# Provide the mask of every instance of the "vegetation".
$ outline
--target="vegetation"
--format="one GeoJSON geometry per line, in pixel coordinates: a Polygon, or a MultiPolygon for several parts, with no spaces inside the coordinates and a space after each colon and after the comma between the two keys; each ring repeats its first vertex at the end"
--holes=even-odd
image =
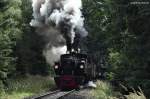
{"type": "Polygon", "coordinates": [[[118,99],[114,96],[116,96],[112,87],[109,83],[101,81],[98,81],[97,84],[97,88],[92,90],[91,93],[93,97],[94,95],[94,99],[118,99]]]}
{"type": "Polygon", "coordinates": [[[141,90],[137,92],[137,91],[134,90],[134,92],[130,92],[129,95],[122,95],[120,92],[114,91],[114,89],[110,83],[101,81],[98,81],[97,84],[97,88],[92,90],[91,92],[91,96],[92,95],[94,99],[146,99],[146,97],[145,97],[143,92],[141,90]]]}
{"type": "Polygon", "coordinates": [[[32,74],[37,75],[35,74],[44,75],[48,75],[50,72],[50,66],[46,64],[44,57],[43,59],[42,50],[43,43],[39,40],[40,36],[37,35],[33,29],[29,26],[29,22],[31,21],[32,15],[31,1],[29,0],[1,0],[0,3],[0,51],[0,90],[4,90],[4,87],[9,87],[7,78],[14,78],[20,75],[32,74]]]}
{"type": "Polygon", "coordinates": [[[34,76],[29,76],[24,78],[10,79],[9,80],[9,86],[4,90],[6,91],[2,91],[2,93],[0,95],[0,99],[21,99],[25,97],[31,96],[32,95],[37,94],[48,91],[49,90],[55,87],[53,79],[50,77],[34,76]]]}
{"type": "Polygon", "coordinates": [[[137,1],[135,0],[93,0],[83,0],[84,2],[84,13],[86,20],[86,24],[88,28],[89,34],[89,40],[88,46],[91,52],[91,53],[95,53],[97,58],[99,58],[99,63],[98,65],[102,65],[104,64],[108,69],[108,73],[107,75],[109,80],[117,82],[121,82],[125,84],[127,86],[132,86],[134,87],[139,86],[143,89],[148,97],[150,92],[149,87],[150,85],[149,80],[150,82],[149,61],[150,57],[149,52],[150,48],[149,39],[150,35],[149,34],[150,19],[149,18],[150,14],[149,9],[150,11],[150,6],[149,1],[144,0],[145,4],[142,4],[141,0],[137,1]],[[102,57],[97,57],[97,56],[101,56],[102,57]],[[103,62],[100,61],[103,59],[103,62]],[[138,4],[134,3],[138,2],[138,4]]]}
{"type": "MultiPolygon", "coordinates": [[[[84,49],[86,49],[88,53],[92,55],[93,59],[97,66],[103,66],[107,67],[107,79],[110,81],[121,82],[127,86],[131,86],[135,87],[140,86],[143,90],[147,97],[149,97],[150,89],[150,67],[149,69],[150,61],[150,42],[149,44],[150,36],[150,2],[146,0],[138,0],[138,4],[136,0],[83,0],[83,13],[85,17],[85,26],[89,32],[89,36],[83,41],[84,49]]],[[[35,32],[34,28],[30,27],[29,22],[31,21],[32,15],[31,0],[0,0],[0,92],[6,92],[6,89],[10,89],[15,92],[18,88],[20,85],[19,84],[13,85],[14,87],[10,88],[11,85],[18,82],[17,78],[21,76],[32,75],[41,75],[45,76],[50,74],[52,70],[45,60],[42,54],[42,51],[45,44],[40,35],[35,32]],[[14,79],[16,80],[9,80],[14,79]]],[[[24,79],[20,79],[22,83],[27,82],[25,81],[32,78],[24,79]]],[[[112,96],[109,90],[106,95],[112,96]]]]}

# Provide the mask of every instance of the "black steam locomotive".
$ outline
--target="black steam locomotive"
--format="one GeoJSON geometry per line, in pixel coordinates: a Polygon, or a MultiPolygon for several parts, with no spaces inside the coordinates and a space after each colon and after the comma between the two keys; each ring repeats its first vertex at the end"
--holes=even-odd
{"type": "Polygon", "coordinates": [[[55,79],[54,77],[57,86],[61,89],[75,89],[79,88],[80,85],[83,85],[94,79],[100,75],[98,74],[102,74],[100,67],[101,66],[96,66],[96,64],[90,59],[92,59],[89,55],[81,53],[78,50],[79,46],[78,48],[79,43],[78,45],[79,41],[78,43],[76,40],[75,38],[75,42],[72,46],[71,43],[67,43],[67,49],[69,53],[61,55],[60,60],[60,61],[55,63],[54,68],[56,76],[55,79]],[[76,51],[71,51],[72,49],[72,48],[76,51]]]}
{"type": "Polygon", "coordinates": [[[54,69],[56,74],[55,81],[57,86],[61,89],[74,89],[79,88],[80,85],[84,85],[86,83],[90,80],[96,77],[96,66],[91,64],[88,59],[88,56],[85,54],[78,53],[72,52],[69,54],[65,54],[61,55],[61,57],[60,62],[56,62],[54,66],[54,69]]]}

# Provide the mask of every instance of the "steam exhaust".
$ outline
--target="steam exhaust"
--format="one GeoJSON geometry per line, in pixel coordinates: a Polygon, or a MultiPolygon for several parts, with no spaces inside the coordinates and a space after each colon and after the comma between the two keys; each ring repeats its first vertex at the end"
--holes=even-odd
{"type": "Polygon", "coordinates": [[[32,0],[33,14],[33,19],[31,20],[30,25],[36,28],[37,33],[38,33],[43,36],[44,36],[44,38],[47,43],[43,51],[43,53],[48,63],[52,65],[54,64],[54,62],[59,60],[61,54],[65,54],[67,51],[71,52],[73,48],[75,51],[79,42],[80,38],[87,36],[88,34],[84,27],[84,18],[82,15],[81,11],[82,7],[82,3],[81,0],[32,0]]]}

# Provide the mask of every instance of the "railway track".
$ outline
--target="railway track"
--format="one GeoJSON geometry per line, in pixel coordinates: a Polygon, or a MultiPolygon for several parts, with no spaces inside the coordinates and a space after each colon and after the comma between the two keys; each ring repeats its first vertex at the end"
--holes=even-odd
{"type": "Polygon", "coordinates": [[[23,99],[61,99],[66,96],[74,92],[76,90],[67,91],[63,91],[57,90],[52,92],[48,92],[38,95],[39,96],[34,96],[26,98],[23,99]]]}

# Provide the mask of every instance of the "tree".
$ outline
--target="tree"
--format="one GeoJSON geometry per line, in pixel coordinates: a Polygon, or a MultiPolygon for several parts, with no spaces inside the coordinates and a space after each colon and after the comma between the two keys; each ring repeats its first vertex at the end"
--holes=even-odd
{"type": "Polygon", "coordinates": [[[2,11],[3,9],[3,12],[0,12],[0,79],[6,86],[6,80],[8,76],[12,76],[11,75],[15,70],[15,66],[16,58],[18,57],[15,57],[13,51],[16,45],[17,38],[18,39],[19,39],[22,32],[20,29],[20,25],[19,21],[20,21],[22,16],[21,13],[20,7],[21,5],[21,1],[19,0],[10,0],[12,1],[7,0],[3,0],[0,2],[1,8],[2,11]]]}
{"type": "Polygon", "coordinates": [[[45,46],[45,41],[44,43],[43,37],[36,33],[35,29],[30,26],[30,24],[29,24],[32,18],[32,11],[31,0],[22,0],[22,4],[21,8],[22,12],[22,24],[21,26],[23,34],[21,39],[17,41],[16,54],[17,58],[18,57],[16,69],[17,69],[17,73],[24,75],[27,74],[34,74],[45,75],[49,74],[50,67],[47,63],[46,65],[46,61],[43,55],[43,49],[45,46]]]}
{"type": "MultiPolygon", "coordinates": [[[[115,79],[122,79],[122,81],[126,82],[130,86],[140,86],[144,89],[147,96],[150,90],[147,88],[150,86],[149,81],[149,74],[150,76],[149,69],[149,52],[150,46],[148,42],[149,42],[150,35],[149,34],[150,29],[149,28],[150,24],[150,20],[149,18],[150,14],[149,11],[150,9],[148,4],[144,4],[144,6],[140,1],[139,3],[141,4],[133,4],[132,1],[125,0],[122,0],[118,1],[114,1],[114,4],[117,4],[115,13],[116,13],[117,16],[114,17],[112,22],[115,27],[115,28],[119,27],[119,30],[115,32],[117,33],[121,36],[118,37],[120,42],[118,47],[114,48],[116,47],[111,48],[113,49],[112,53],[118,53],[119,59],[120,60],[119,62],[117,56],[115,62],[117,63],[111,66],[113,67],[117,67],[113,72],[116,74],[115,79]]],[[[113,35],[116,37],[117,37],[117,35],[113,35]]],[[[110,59],[111,59],[112,62],[112,56],[110,59]]],[[[113,44],[116,45],[116,44],[117,43],[113,44]]],[[[113,62],[110,63],[113,64],[113,62]]]]}
{"type": "MultiPolygon", "coordinates": [[[[149,26],[150,28],[150,21],[149,17],[150,15],[149,10],[150,12],[150,6],[147,2],[147,4],[135,4],[131,2],[135,0],[121,0],[117,1],[107,0],[83,0],[84,2],[84,13],[86,25],[88,29],[89,33],[89,42],[88,44],[90,51],[93,51],[93,53],[100,52],[102,51],[101,48],[105,48],[104,51],[106,53],[103,57],[107,56],[106,60],[109,65],[108,69],[109,71],[109,76],[114,80],[121,81],[128,84],[130,86],[136,86],[140,85],[144,90],[145,88],[146,93],[149,93],[149,89],[148,89],[150,85],[149,82],[150,73],[149,72],[150,57],[149,53],[150,47],[149,40],[150,36],[149,32],[150,32],[149,26]]],[[[141,3],[140,0],[139,3],[141,3]]]]}

